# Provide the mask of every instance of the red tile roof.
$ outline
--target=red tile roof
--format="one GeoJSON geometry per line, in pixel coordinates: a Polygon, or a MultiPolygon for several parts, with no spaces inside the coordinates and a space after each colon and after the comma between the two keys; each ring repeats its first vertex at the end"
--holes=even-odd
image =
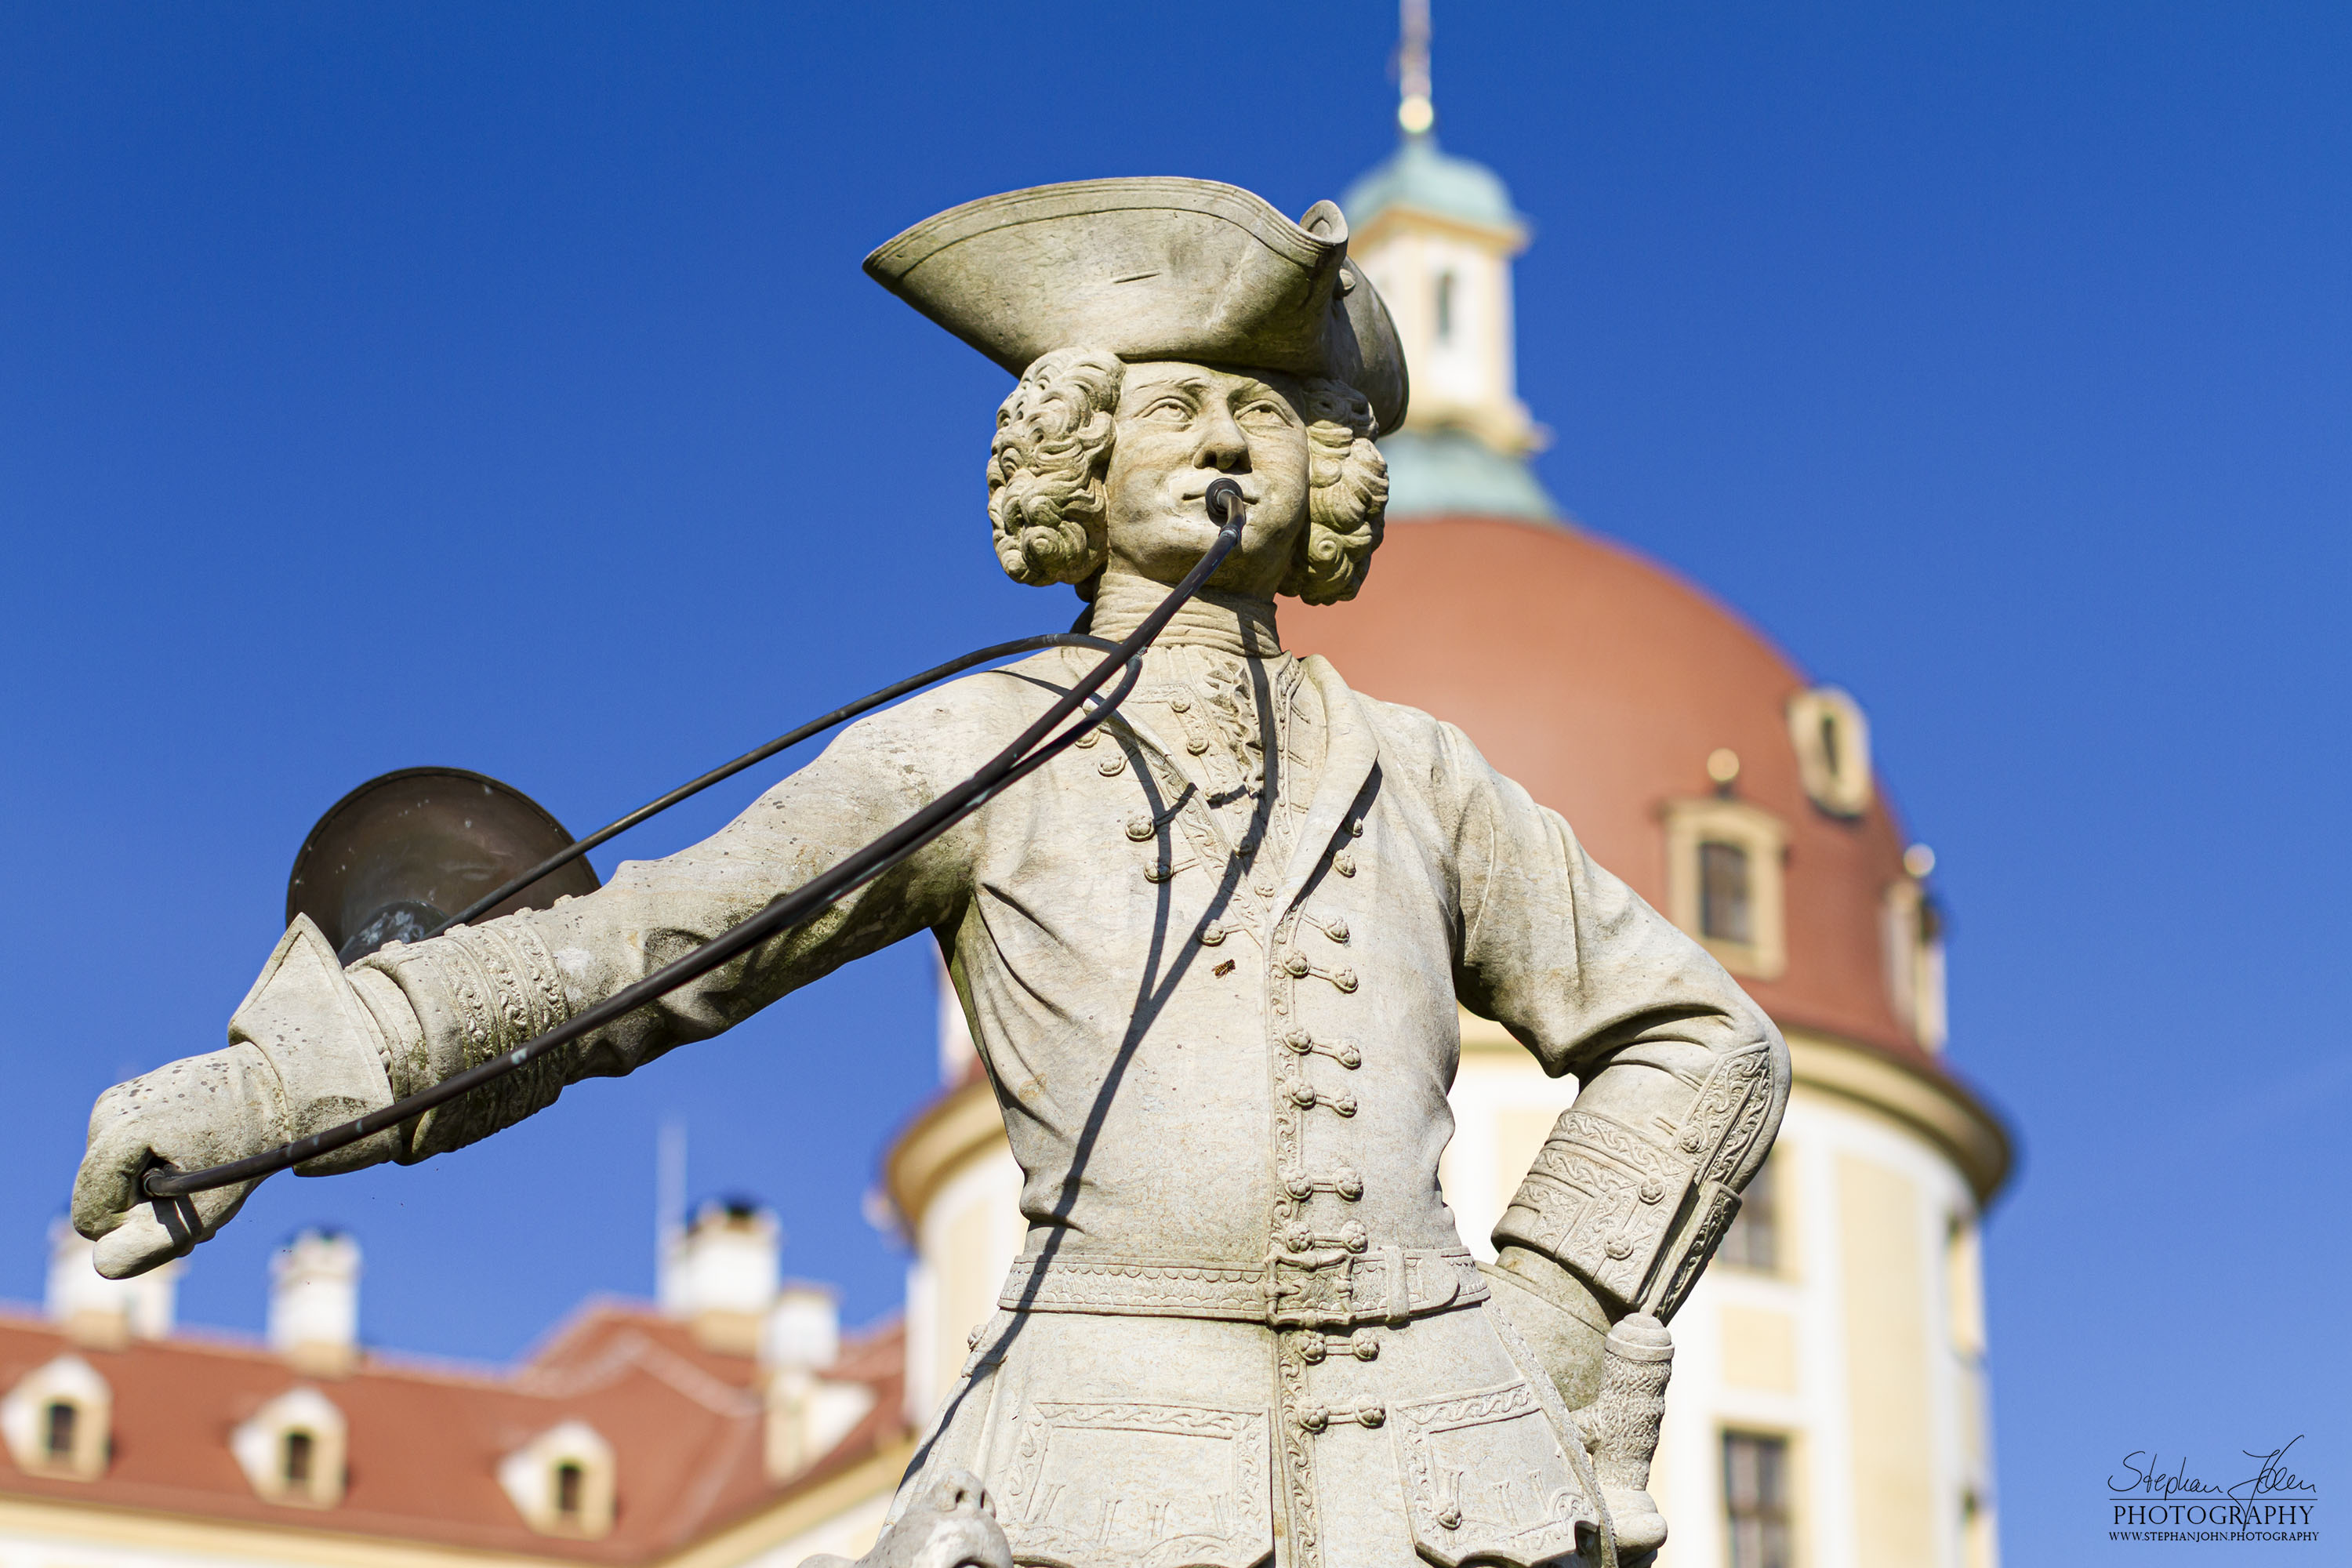
{"type": "Polygon", "coordinates": [[[634,1563],[659,1558],[868,1458],[903,1436],[904,1330],[896,1321],[845,1339],[830,1379],[866,1383],[876,1394],[872,1410],[826,1457],[781,1484],[766,1475],[763,1407],[752,1359],[704,1350],[687,1327],[635,1302],[590,1302],[511,1373],[473,1372],[371,1355],[344,1378],[307,1378],[268,1350],[246,1342],[190,1332],[109,1351],[79,1346],[46,1319],[0,1312],[0,1390],[63,1353],[79,1355],[112,1389],[112,1454],[104,1476],[86,1481],[30,1475],[0,1459],[0,1494],[595,1563],[634,1563]],[[341,1504],[326,1510],[267,1502],[257,1496],[229,1450],[230,1433],[268,1400],[308,1383],[340,1408],[348,1425],[348,1483],[341,1504]],[[551,1427],[575,1417],[593,1427],[615,1450],[616,1509],[612,1532],[594,1542],[540,1534],[526,1525],[497,1479],[499,1460],[551,1427]]]}

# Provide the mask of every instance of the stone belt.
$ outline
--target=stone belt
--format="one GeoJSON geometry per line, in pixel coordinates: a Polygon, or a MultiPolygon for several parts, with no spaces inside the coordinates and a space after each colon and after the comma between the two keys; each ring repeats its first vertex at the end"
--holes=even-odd
{"type": "Polygon", "coordinates": [[[1259,1322],[1280,1328],[1331,1328],[1385,1322],[1390,1324],[1486,1300],[1489,1290],[1467,1249],[1373,1247],[1360,1254],[1277,1255],[1265,1264],[1232,1265],[1186,1260],[1130,1258],[1092,1254],[1027,1254],[1014,1260],[997,1304],[1003,1310],[1187,1318],[1259,1322]]]}

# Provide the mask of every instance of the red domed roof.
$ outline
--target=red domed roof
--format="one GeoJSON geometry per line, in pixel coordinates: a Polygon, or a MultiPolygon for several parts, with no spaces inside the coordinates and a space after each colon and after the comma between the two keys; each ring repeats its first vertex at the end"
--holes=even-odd
{"type": "Polygon", "coordinates": [[[1575,529],[1493,519],[1445,517],[1391,523],[1361,595],[1349,604],[1318,609],[1286,606],[1282,624],[1287,647],[1328,656],[1355,689],[1425,710],[1461,726],[1496,766],[1565,816],[1591,852],[1658,908],[1668,907],[1664,803],[1713,794],[1706,765],[1710,752],[1727,746],[1741,759],[1736,795],[1786,824],[1786,968],[1778,979],[1742,982],[1777,1021],[1863,1043],[1921,1067],[1931,1060],[1893,1009],[1883,952],[1883,898],[1903,873],[1904,837],[1881,793],[1861,816],[1842,819],[1815,806],[1804,792],[1786,705],[1810,684],[1789,659],[1733,613],[1669,571],[1620,546],[1575,529]]]}

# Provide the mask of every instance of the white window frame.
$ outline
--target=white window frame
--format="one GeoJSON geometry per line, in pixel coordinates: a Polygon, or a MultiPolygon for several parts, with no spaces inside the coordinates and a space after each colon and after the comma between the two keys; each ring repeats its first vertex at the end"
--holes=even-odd
{"type": "Polygon", "coordinates": [[[1944,1049],[1948,1030],[1945,951],[1941,934],[1930,935],[1927,929],[1930,899],[1918,879],[1906,876],[1888,885],[1883,901],[1885,958],[1890,1002],[1898,1018],[1923,1048],[1934,1054],[1944,1049]]]}
{"type": "Polygon", "coordinates": [[[1786,827],[1777,816],[1744,802],[1720,796],[1671,801],[1664,809],[1669,890],[1669,918],[1701,942],[1734,975],[1768,980],[1778,978],[1786,970],[1786,827]],[[1743,942],[1706,935],[1701,930],[1700,844],[1722,842],[1744,849],[1748,858],[1750,940],[1743,942]]]}
{"type": "Polygon", "coordinates": [[[27,1474],[78,1480],[98,1479],[107,1468],[110,1447],[111,1393],[106,1380],[80,1357],[69,1353],[59,1356],[24,1375],[0,1402],[0,1434],[18,1468],[27,1474]],[[69,1405],[75,1411],[73,1442],[66,1456],[52,1455],[47,1448],[47,1416],[51,1405],[69,1405]]]}
{"type": "Polygon", "coordinates": [[[615,1512],[616,1465],[614,1448],[593,1427],[575,1417],[549,1429],[501,1459],[497,1474],[501,1487],[529,1528],[542,1535],[596,1540],[611,1532],[615,1512]],[[568,1463],[581,1471],[580,1508],[569,1516],[559,1510],[559,1470],[568,1463]]]}
{"type": "Polygon", "coordinates": [[[231,1450],[257,1495],[268,1502],[294,1507],[330,1509],[341,1504],[347,1480],[348,1426],[341,1409],[318,1390],[303,1384],[268,1401],[231,1433],[231,1450]],[[299,1484],[289,1481],[285,1473],[285,1457],[290,1434],[307,1432],[312,1441],[309,1479],[299,1484]]]}
{"type": "Polygon", "coordinates": [[[1796,694],[1788,703],[1787,715],[1791,742],[1797,755],[1803,788],[1816,805],[1832,816],[1850,818],[1865,814],[1875,797],[1868,721],[1858,704],[1845,690],[1833,687],[1817,687],[1796,694]],[[1840,733],[1841,742],[1832,749],[1824,742],[1822,730],[1825,720],[1840,733]]]}

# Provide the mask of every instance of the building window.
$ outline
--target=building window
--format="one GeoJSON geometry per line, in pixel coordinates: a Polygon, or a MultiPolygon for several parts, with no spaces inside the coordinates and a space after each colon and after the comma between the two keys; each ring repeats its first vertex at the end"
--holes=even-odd
{"type": "Polygon", "coordinates": [[[1451,269],[1440,271],[1435,281],[1435,305],[1434,315],[1436,341],[1441,344],[1450,344],[1454,333],[1456,276],[1451,269]]]}
{"type": "Polygon", "coordinates": [[[575,1462],[566,1461],[557,1466],[555,1472],[554,1508],[557,1514],[564,1520],[576,1522],[582,1510],[585,1473],[582,1466],[575,1462]]]}
{"type": "Polygon", "coordinates": [[[1668,912],[1677,924],[1696,935],[1735,974],[1764,979],[1777,978],[1786,967],[1783,859],[1787,831],[1777,817],[1740,800],[1719,795],[1670,802],[1664,808],[1669,880],[1668,912]]]}
{"type": "Polygon", "coordinates": [[[1788,1444],[1783,1437],[1728,1432],[1724,1435],[1724,1484],[1731,1568],[1791,1568],[1788,1498],[1788,1444]]]}
{"type": "Polygon", "coordinates": [[[341,1412],[316,1388],[296,1387],[266,1403],[230,1434],[231,1451],[257,1495],[268,1502],[295,1507],[333,1508],[342,1501],[348,1431],[341,1412]]]}
{"type": "Polygon", "coordinates": [[[289,1488],[308,1489],[312,1479],[316,1440],[310,1431],[297,1429],[289,1432],[284,1436],[282,1477],[289,1488]]]}
{"type": "Polygon", "coordinates": [[[1753,942],[1748,852],[1744,845],[1703,839],[1699,846],[1699,924],[1701,936],[1744,944],[1753,942]]]}
{"type": "Polygon", "coordinates": [[[107,1382],[80,1357],[67,1353],[26,1373],[0,1401],[0,1434],[17,1466],[27,1473],[62,1479],[95,1479],[106,1471],[110,1433],[111,1393],[107,1382]]]}
{"type": "Polygon", "coordinates": [[[1769,1158],[1743,1190],[1741,1206],[1723,1237],[1716,1258],[1731,1266],[1769,1273],[1778,1271],[1780,1253],[1775,1165],[1769,1158]]]}
{"type": "Polygon", "coordinates": [[[614,1455],[610,1444],[592,1427],[575,1418],[548,1430],[499,1461],[498,1480],[527,1526],[541,1534],[595,1539],[611,1531],[615,1513],[614,1455]]]}
{"type": "Polygon", "coordinates": [[[1822,810],[1844,818],[1859,816],[1868,809],[1874,797],[1872,763],[1867,722],[1853,698],[1837,688],[1821,687],[1800,693],[1790,700],[1787,718],[1806,794],[1822,810]]]}
{"type": "Polygon", "coordinates": [[[1924,1049],[1933,1052],[1943,1048],[1948,1031],[1943,919],[1937,904],[1915,877],[1906,876],[1887,888],[1884,909],[1886,975],[1891,1008],[1924,1049]]]}

